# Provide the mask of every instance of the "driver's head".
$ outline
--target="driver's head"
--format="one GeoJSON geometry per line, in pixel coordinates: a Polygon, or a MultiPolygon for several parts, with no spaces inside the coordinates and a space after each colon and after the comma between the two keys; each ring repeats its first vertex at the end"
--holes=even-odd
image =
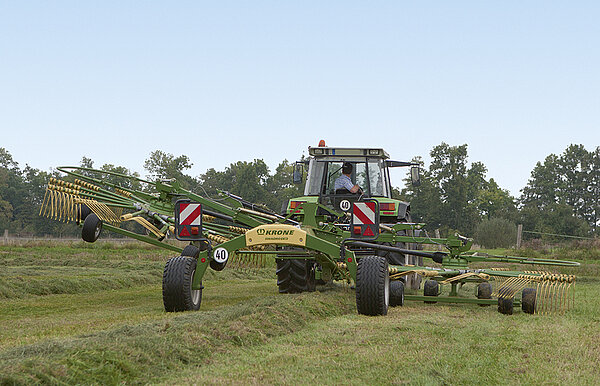
{"type": "Polygon", "coordinates": [[[353,167],[352,163],[348,162],[344,162],[343,166],[342,167],[342,173],[346,175],[350,175],[352,173],[353,167]]]}

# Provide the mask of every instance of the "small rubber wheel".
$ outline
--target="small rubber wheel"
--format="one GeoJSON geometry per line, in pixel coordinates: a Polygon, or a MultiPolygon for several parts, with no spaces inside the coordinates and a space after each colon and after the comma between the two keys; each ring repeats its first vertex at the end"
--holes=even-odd
{"type": "Polygon", "coordinates": [[[77,217],[76,221],[77,225],[78,225],[86,219],[88,215],[92,213],[92,212],[89,207],[85,204],[80,204],[78,208],[77,209],[77,217]]]}
{"type": "MultiPolygon", "coordinates": [[[[439,294],[439,283],[435,280],[427,280],[424,284],[424,296],[428,296],[437,297],[439,294]]],[[[430,304],[434,304],[438,302],[434,301],[425,301],[425,303],[430,304]]]]}
{"type": "Polygon", "coordinates": [[[393,307],[398,306],[404,306],[404,282],[398,280],[396,281],[391,281],[389,285],[390,291],[389,305],[393,307]]]}
{"type": "Polygon", "coordinates": [[[508,298],[498,298],[498,312],[499,312],[506,315],[512,315],[513,313],[513,305],[514,299],[515,298],[512,297],[508,298]]]}
{"type": "Polygon", "coordinates": [[[386,315],[388,311],[390,295],[390,284],[387,259],[374,255],[370,255],[360,258],[358,261],[356,280],[356,298],[357,310],[359,314],[375,316],[378,315],[386,315]]]}
{"type": "Polygon", "coordinates": [[[164,268],[162,288],[163,292],[163,303],[166,312],[197,311],[200,307],[202,295],[202,289],[193,290],[192,285],[197,263],[197,259],[186,256],[178,256],[168,260],[164,268]]]}
{"type": "Polygon", "coordinates": [[[181,256],[185,256],[190,257],[197,258],[199,254],[200,250],[199,248],[195,246],[190,244],[190,245],[185,246],[182,252],[181,251],[181,256]]]}
{"type": "MultiPolygon", "coordinates": [[[[483,282],[478,284],[477,289],[477,298],[480,299],[490,299],[492,298],[491,293],[492,295],[492,285],[488,282],[483,282]]],[[[488,306],[491,304],[479,304],[479,306],[488,306]]]]}
{"type": "Polygon", "coordinates": [[[222,271],[225,267],[227,263],[227,261],[221,263],[217,262],[214,260],[210,260],[209,264],[210,268],[216,271],[222,271]]]}
{"type": "Polygon", "coordinates": [[[82,239],[87,242],[93,243],[98,239],[101,233],[102,229],[102,222],[99,218],[95,213],[90,213],[86,218],[83,223],[82,230],[82,239]]]}
{"type": "Polygon", "coordinates": [[[521,305],[522,307],[522,311],[529,314],[534,314],[535,310],[536,302],[536,289],[532,288],[525,288],[522,292],[522,301],[521,305]]]}

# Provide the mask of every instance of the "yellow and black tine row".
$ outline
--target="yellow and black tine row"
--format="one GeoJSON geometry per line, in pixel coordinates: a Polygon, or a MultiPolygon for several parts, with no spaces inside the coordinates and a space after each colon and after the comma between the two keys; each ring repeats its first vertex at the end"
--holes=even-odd
{"type": "Polygon", "coordinates": [[[565,280],[553,281],[549,280],[545,280],[538,283],[536,290],[536,313],[544,315],[555,311],[561,313],[561,314],[570,309],[574,306],[574,281],[568,278],[565,280]],[[572,297],[570,294],[572,291],[572,297]]]}
{"type": "Polygon", "coordinates": [[[230,240],[226,237],[219,235],[211,233],[207,233],[206,236],[209,240],[213,241],[218,244],[221,244],[226,242],[230,240]]]}
{"type": "MultiPolygon", "coordinates": [[[[79,220],[78,217],[78,208],[76,199],[80,198],[76,194],[72,194],[65,191],[61,191],[48,188],[47,187],[39,215],[55,220],[66,222],[79,220]]],[[[72,190],[67,188],[61,188],[65,189],[72,190]]]]}
{"type": "Polygon", "coordinates": [[[234,226],[230,226],[228,227],[231,232],[239,234],[245,234],[248,230],[248,229],[240,227],[234,226]]]}
{"type": "Polygon", "coordinates": [[[129,192],[119,188],[115,188],[115,193],[121,196],[128,198],[130,198],[132,194],[129,192]]]}
{"type": "Polygon", "coordinates": [[[422,276],[427,277],[434,277],[439,275],[439,272],[434,270],[415,270],[401,271],[396,268],[392,267],[388,267],[388,271],[390,275],[390,278],[395,280],[407,275],[415,273],[422,276]]]}
{"type": "Polygon", "coordinates": [[[527,277],[521,275],[517,277],[512,277],[505,281],[497,290],[497,292],[491,296],[496,296],[499,298],[512,298],[518,292],[522,290],[531,284],[531,280],[527,277]]]}
{"type": "Polygon", "coordinates": [[[76,184],[91,190],[94,191],[100,191],[100,187],[97,186],[93,184],[79,179],[75,179],[75,181],[74,181],[76,184]]]}
{"type": "Polygon", "coordinates": [[[484,280],[488,281],[490,277],[491,276],[484,273],[471,272],[467,272],[462,274],[451,277],[445,280],[440,282],[439,284],[443,285],[451,283],[451,282],[460,281],[467,278],[472,277],[478,277],[484,280]]]}
{"type": "Polygon", "coordinates": [[[60,191],[66,191],[72,194],[77,194],[83,197],[107,202],[108,203],[131,205],[131,200],[129,200],[112,192],[103,190],[96,186],[80,180],[74,180],[83,185],[76,184],[61,180],[51,178],[48,185],[48,189],[60,191]],[[72,191],[67,190],[72,188],[72,191]]]}
{"type": "Polygon", "coordinates": [[[228,267],[239,270],[245,271],[255,269],[265,268],[267,265],[268,258],[265,254],[242,253],[233,253],[228,263],[228,267]]]}
{"type": "Polygon", "coordinates": [[[202,220],[203,222],[212,223],[216,218],[214,216],[203,214],[202,216],[202,220]]]}
{"type": "Polygon", "coordinates": [[[500,277],[493,277],[499,282],[492,296],[500,298],[512,298],[517,293],[527,287],[535,288],[536,292],[535,307],[534,313],[543,315],[555,312],[563,313],[574,306],[574,291],[575,275],[554,274],[543,271],[527,271],[517,276],[509,277],[504,280],[500,277]],[[572,289],[573,295],[569,295],[572,289]]]}
{"type": "Polygon", "coordinates": [[[104,203],[89,199],[78,198],[77,201],[80,204],[84,204],[93,212],[97,215],[99,219],[105,222],[110,223],[117,226],[121,223],[120,215],[118,215],[104,203]]]}
{"type": "Polygon", "coordinates": [[[128,214],[126,215],[119,216],[122,222],[123,221],[134,221],[136,222],[151,232],[159,238],[163,238],[165,235],[155,226],[147,220],[145,218],[138,216],[132,216],[128,214]]]}

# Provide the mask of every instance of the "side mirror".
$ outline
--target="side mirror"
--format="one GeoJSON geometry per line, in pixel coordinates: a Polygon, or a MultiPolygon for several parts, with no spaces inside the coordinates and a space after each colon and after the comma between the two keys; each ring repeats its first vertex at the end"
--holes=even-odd
{"type": "Polygon", "coordinates": [[[302,164],[297,162],[294,167],[293,176],[293,183],[297,185],[302,183],[302,164]]]}
{"type": "Polygon", "coordinates": [[[411,172],[411,182],[413,186],[417,187],[421,185],[420,174],[420,170],[419,166],[412,166],[411,169],[410,174],[411,172]]]}

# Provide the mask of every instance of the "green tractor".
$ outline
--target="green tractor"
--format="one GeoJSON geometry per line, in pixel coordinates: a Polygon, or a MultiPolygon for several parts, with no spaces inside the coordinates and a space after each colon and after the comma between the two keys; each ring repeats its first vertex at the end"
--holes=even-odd
{"type": "MultiPolygon", "coordinates": [[[[411,183],[417,187],[420,183],[419,165],[415,163],[390,160],[389,154],[382,148],[344,148],[326,147],[322,140],[318,147],[309,147],[309,156],[307,160],[297,162],[294,171],[294,184],[301,184],[305,169],[307,169],[304,196],[289,200],[285,212],[300,222],[304,221],[304,211],[301,204],[307,203],[320,204],[317,213],[324,216],[330,221],[350,222],[350,212],[354,202],[372,199],[378,201],[380,225],[389,228],[398,223],[412,223],[409,203],[393,198],[389,169],[397,167],[410,167],[411,183]],[[352,164],[350,179],[360,188],[355,194],[345,189],[335,189],[335,181],[341,177],[344,164],[352,164]]],[[[393,251],[358,248],[351,248],[359,255],[370,255],[374,254],[385,257],[389,264],[400,265],[422,265],[423,257],[393,251]]],[[[421,244],[398,241],[394,243],[382,242],[381,245],[394,246],[405,249],[421,249],[421,244]]],[[[420,277],[414,273],[402,278],[409,288],[416,289],[420,288],[420,277]]],[[[403,236],[417,236],[421,232],[417,229],[402,229],[396,233],[403,236]]]]}
{"type": "Polygon", "coordinates": [[[413,184],[419,184],[418,164],[392,161],[382,148],[334,148],[323,146],[309,149],[310,159],[297,164],[293,180],[301,183],[302,167],[308,169],[304,196],[290,200],[283,213],[278,213],[227,192],[221,192],[223,199],[214,200],[182,188],[177,181],[150,181],[117,173],[80,167],[58,167],[67,176],[49,181],[40,214],[59,221],[72,221],[81,226],[83,240],[94,243],[105,230],[161,247],[177,254],[166,262],[163,274],[162,295],[166,312],[199,310],[202,298],[203,278],[208,268],[219,272],[236,261],[276,258],[277,285],[281,293],[294,293],[315,290],[317,284],[342,281],[355,286],[357,312],[366,315],[386,315],[390,306],[403,306],[405,299],[429,303],[446,302],[497,305],[500,313],[512,314],[514,306],[520,306],[525,313],[561,312],[571,307],[574,276],[540,271],[539,266],[579,266],[577,262],[469,253],[473,240],[456,234],[443,238],[431,238],[424,229],[424,224],[411,222],[410,204],[391,198],[390,167],[410,167],[413,184]],[[352,165],[350,178],[360,189],[358,194],[336,191],[335,182],[342,172],[344,162],[352,165]],[[472,263],[512,263],[536,266],[535,270],[519,271],[504,267],[472,269],[468,266],[472,263]],[[457,291],[465,283],[476,283],[474,297],[465,297],[457,291]],[[421,278],[427,279],[422,286],[423,294],[405,294],[405,285],[413,292],[420,288],[421,278]],[[143,231],[137,231],[127,223],[136,223],[143,231]],[[436,250],[424,250],[424,245],[436,245],[436,250]],[[142,190],[131,189],[139,183],[146,185],[142,190]],[[431,265],[422,264],[424,258],[431,260],[431,265]]]}

